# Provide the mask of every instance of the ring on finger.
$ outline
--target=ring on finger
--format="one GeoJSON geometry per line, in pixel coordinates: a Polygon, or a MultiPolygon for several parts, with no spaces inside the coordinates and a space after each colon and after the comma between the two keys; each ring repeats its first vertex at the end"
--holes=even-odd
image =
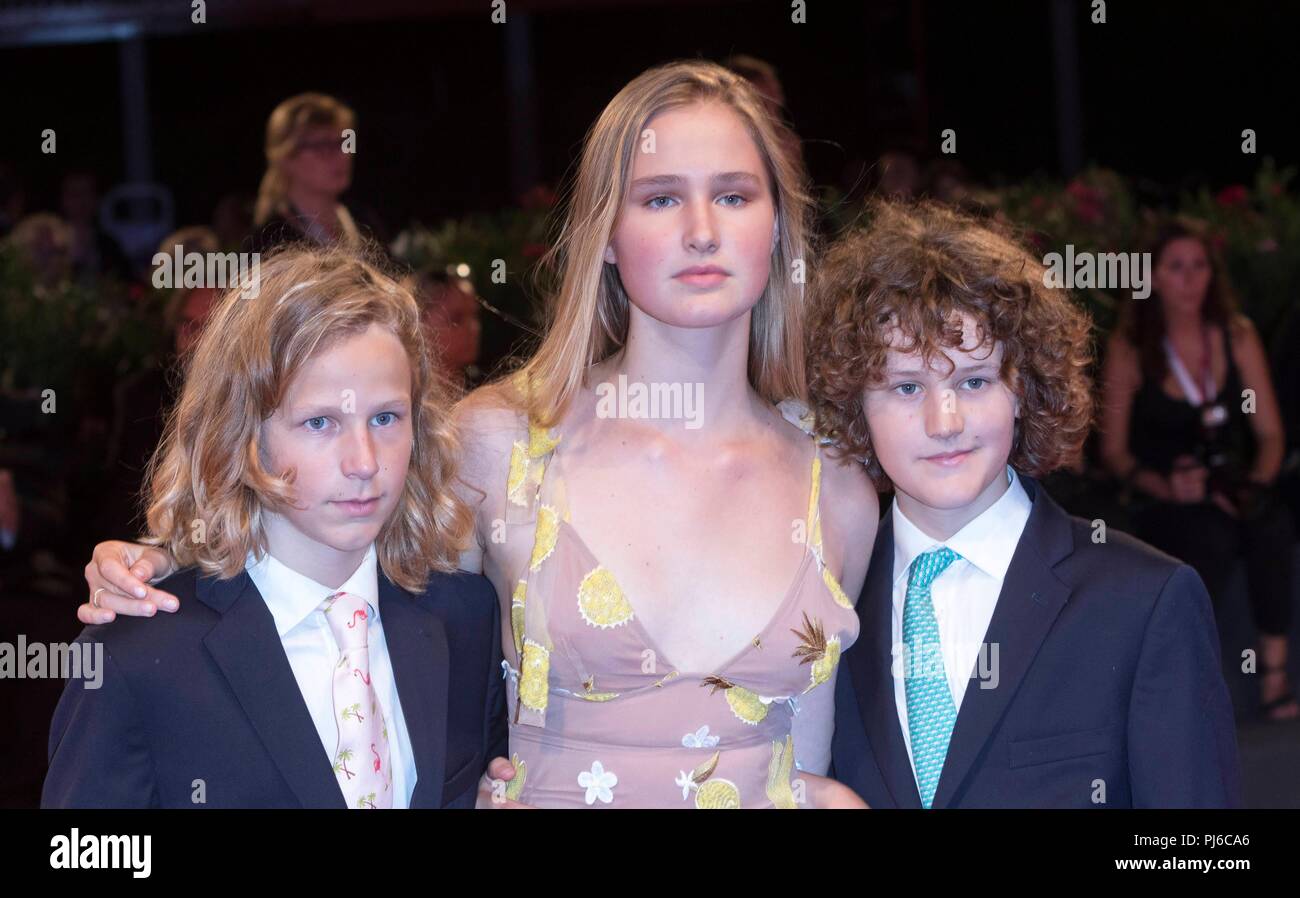
{"type": "Polygon", "coordinates": [[[98,608],[102,607],[99,603],[99,595],[107,589],[102,587],[97,589],[96,589],[92,595],[90,603],[93,607],[98,608]]]}

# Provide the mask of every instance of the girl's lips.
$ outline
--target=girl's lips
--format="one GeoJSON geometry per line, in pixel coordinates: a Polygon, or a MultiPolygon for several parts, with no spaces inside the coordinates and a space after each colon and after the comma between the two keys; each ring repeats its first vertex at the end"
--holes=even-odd
{"type": "Polygon", "coordinates": [[[371,514],[377,509],[379,497],[375,497],[368,500],[360,501],[335,501],[335,504],[342,509],[348,515],[354,517],[365,517],[371,514]]]}
{"type": "Polygon", "coordinates": [[[691,286],[702,287],[711,287],[719,285],[729,276],[721,272],[710,272],[708,273],[685,273],[676,276],[676,279],[691,286]]]}

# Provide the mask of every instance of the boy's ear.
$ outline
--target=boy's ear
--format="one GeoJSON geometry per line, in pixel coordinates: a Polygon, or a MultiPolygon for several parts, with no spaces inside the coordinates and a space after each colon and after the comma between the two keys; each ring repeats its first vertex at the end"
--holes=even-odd
{"type": "Polygon", "coordinates": [[[616,256],[611,243],[605,247],[603,258],[606,263],[617,265],[616,256]]]}

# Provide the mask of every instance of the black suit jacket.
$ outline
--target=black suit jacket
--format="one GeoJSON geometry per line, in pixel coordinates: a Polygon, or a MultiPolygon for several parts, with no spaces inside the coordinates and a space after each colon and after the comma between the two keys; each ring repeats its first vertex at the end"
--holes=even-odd
{"type": "MultiPolygon", "coordinates": [[[[204,576],[189,568],[158,584],[181,600],[179,611],[149,619],[120,616],[108,625],[86,627],[78,642],[104,644],[101,688],[85,689],[84,678],[70,680],[54,713],[49,742],[50,765],[42,796],[42,807],[194,807],[195,780],[203,780],[207,807],[344,807],[344,800],[266,605],[246,571],[226,581],[204,576]]],[[[494,589],[483,576],[433,573],[423,593],[411,595],[379,572],[379,612],[417,770],[411,807],[472,807],[487,760],[507,753],[507,731],[501,669],[499,608],[494,589]]]]}
{"type": "MultiPolygon", "coordinates": [[[[1241,805],[1238,759],[1232,708],[1221,670],[1218,638],[1209,596],[1193,569],[1124,534],[1108,530],[1104,543],[1094,542],[1090,523],[1067,515],[1033,479],[1019,475],[1034,505],[1016,548],[984,640],[996,676],[970,682],[961,705],[932,807],[1220,807],[1241,805]]],[[[858,608],[860,639],[844,654],[837,682],[833,775],[859,793],[871,807],[922,807],[897,712],[894,690],[891,623],[894,550],[891,513],[882,520],[858,608]]]]}

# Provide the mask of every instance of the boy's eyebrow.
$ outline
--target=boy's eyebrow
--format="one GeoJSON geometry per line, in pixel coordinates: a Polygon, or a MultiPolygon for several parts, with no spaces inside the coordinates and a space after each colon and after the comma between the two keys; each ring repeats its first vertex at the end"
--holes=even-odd
{"type": "MultiPolygon", "coordinates": [[[[956,367],[949,376],[985,371],[996,371],[998,367],[991,362],[983,362],[956,367]]],[[[885,373],[885,377],[924,377],[930,372],[924,372],[918,369],[898,369],[887,367],[885,373]]]]}
{"type": "MultiPolygon", "coordinates": [[[[325,403],[317,402],[294,407],[291,411],[291,417],[315,417],[339,412],[343,404],[341,397],[338,401],[325,403]]],[[[401,396],[373,404],[377,408],[408,407],[410,403],[409,397],[401,396]]]]}
{"type": "MultiPolygon", "coordinates": [[[[761,187],[762,182],[757,176],[749,172],[739,171],[715,173],[710,179],[713,184],[721,186],[731,186],[738,185],[756,188],[761,187]]],[[[635,189],[648,187],[657,188],[665,188],[680,187],[686,184],[686,178],[680,175],[666,174],[639,178],[630,183],[630,189],[635,189]]]]}

